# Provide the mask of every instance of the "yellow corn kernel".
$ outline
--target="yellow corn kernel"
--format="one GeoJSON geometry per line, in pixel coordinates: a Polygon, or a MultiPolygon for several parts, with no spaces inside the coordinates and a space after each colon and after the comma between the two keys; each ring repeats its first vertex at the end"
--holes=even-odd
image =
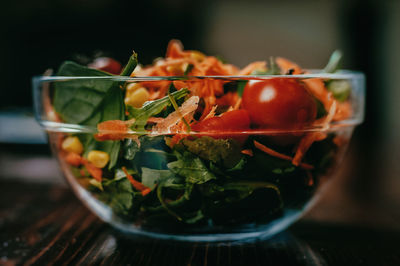
{"type": "Polygon", "coordinates": [[[141,83],[129,83],[126,88],[126,93],[128,94],[132,93],[136,90],[141,87],[140,84],[141,83]]]}
{"type": "Polygon", "coordinates": [[[193,49],[190,53],[190,57],[196,60],[197,61],[201,62],[202,61],[205,59],[205,55],[202,53],[198,51],[194,50],[193,49]]]}
{"type": "Polygon", "coordinates": [[[75,153],[80,154],[83,152],[83,146],[78,137],[74,136],[68,136],[70,137],[65,138],[62,143],[62,149],[66,151],[75,153]]]}
{"type": "Polygon", "coordinates": [[[173,65],[170,65],[166,67],[166,69],[169,73],[173,73],[175,75],[183,75],[184,71],[183,66],[182,68],[182,64],[177,64],[173,65]]]}
{"type": "Polygon", "coordinates": [[[106,166],[110,159],[110,157],[108,153],[106,152],[95,150],[88,152],[88,161],[92,163],[95,166],[99,168],[102,168],[106,166]]]}
{"type": "Polygon", "coordinates": [[[150,95],[148,91],[144,87],[140,87],[142,88],[139,88],[132,93],[127,95],[124,100],[126,105],[130,105],[136,108],[138,108],[142,107],[143,103],[149,100],[150,95]]]}

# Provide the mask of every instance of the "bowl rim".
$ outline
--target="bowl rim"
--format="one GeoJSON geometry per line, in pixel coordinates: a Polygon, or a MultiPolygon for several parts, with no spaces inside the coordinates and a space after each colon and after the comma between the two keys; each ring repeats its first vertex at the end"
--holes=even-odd
{"type": "Polygon", "coordinates": [[[54,81],[60,81],[77,80],[86,79],[107,80],[140,82],[143,81],[157,81],[168,80],[166,81],[185,80],[217,79],[226,80],[262,80],[280,78],[289,78],[308,79],[312,78],[331,79],[358,79],[366,77],[363,72],[352,70],[340,70],[334,73],[324,73],[322,69],[309,69],[305,71],[311,72],[306,74],[286,75],[288,74],[280,75],[223,75],[187,76],[121,76],[117,75],[103,76],[47,76],[39,75],[33,77],[33,81],[39,82],[54,81]]]}
{"type": "MultiPolygon", "coordinates": [[[[357,98],[361,96],[361,107],[363,111],[357,116],[339,121],[334,121],[324,125],[313,125],[299,129],[252,129],[244,131],[215,132],[205,131],[198,132],[194,131],[187,132],[185,130],[170,132],[135,131],[131,130],[123,133],[128,137],[132,135],[145,135],[152,136],[180,134],[193,135],[200,135],[206,133],[209,135],[241,135],[263,135],[267,134],[274,135],[279,135],[291,133],[326,132],[338,130],[345,127],[353,127],[362,123],[364,119],[365,75],[361,71],[347,70],[340,70],[334,73],[324,73],[322,69],[307,69],[308,74],[288,75],[235,75],[231,76],[225,75],[195,76],[135,76],[131,77],[114,75],[106,76],[37,76],[32,77],[34,95],[39,88],[38,84],[45,82],[50,82],[78,80],[88,80],[86,79],[99,80],[133,82],[159,81],[198,80],[209,79],[228,80],[232,81],[239,80],[264,80],[280,78],[297,79],[311,79],[315,78],[333,80],[357,80],[362,82],[362,86],[358,87],[357,98]]],[[[94,134],[99,133],[96,126],[83,125],[66,123],[43,120],[37,116],[36,118],[39,123],[46,131],[51,132],[76,133],[87,133],[94,134]]],[[[122,132],[108,131],[106,133],[120,133],[122,132]]]]}

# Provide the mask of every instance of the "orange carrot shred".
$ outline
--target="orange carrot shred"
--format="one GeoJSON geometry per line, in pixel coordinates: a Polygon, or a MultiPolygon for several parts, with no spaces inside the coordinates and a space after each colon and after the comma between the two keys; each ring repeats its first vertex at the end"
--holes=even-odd
{"type": "Polygon", "coordinates": [[[94,135],[95,139],[100,141],[113,140],[119,140],[124,139],[125,135],[128,130],[128,121],[114,120],[108,120],[110,121],[105,121],[98,124],[97,127],[99,133],[98,133],[94,135]]]}
{"type": "MultiPolygon", "coordinates": [[[[254,143],[255,147],[271,156],[279,158],[284,160],[291,161],[293,160],[293,158],[289,156],[275,151],[256,141],[252,142],[254,143]]],[[[309,170],[313,169],[315,167],[311,165],[306,163],[301,163],[298,165],[295,166],[299,166],[304,169],[309,170]]]]}
{"type": "Polygon", "coordinates": [[[309,186],[313,186],[314,184],[314,180],[311,172],[309,171],[307,171],[307,179],[308,177],[307,181],[307,185],[309,186]]]}
{"type": "Polygon", "coordinates": [[[285,58],[279,57],[277,57],[275,61],[280,68],[282,72],[282,73],[286,73],[291,69],[295,70],[291,73],[294,74],[299,74],[303,73],[303,71],[298,65],[291,61],[285,58]]]}
{"type": "Polygon", "coordinates": [[[82,163],[82,158],[79,154],[72,152],[68,152],[66,156],[65,157],[65,161],[69,164],[76,167],[80,166],[83,162],[82,163]]]}
{"type": "Polygon", "coordinates": [[[151,189],[147,187],[138,181],[135,180],[128,172],[126,168],[127,167],[122,167],[122,169],[128,179],[134,188],[142,193],[143,196],[149,193],[151,190],[151,189]],[[148,191],[149,189],[150,191],[148,191]]]}
{"type": "Polygon", "coordinates": [[[241,153],[247,155],[251,157],[253,156],[253,151],[250,149],[245,149],[241,151],[241,153]]]}
{"type": "Polygon", "coordinates": [[[91,163],[84,159],[83,158],[83,163],[85,167],[91,176],[99,182],[103,181],[102,180],[102,169],[95,166],[91,163]]]}

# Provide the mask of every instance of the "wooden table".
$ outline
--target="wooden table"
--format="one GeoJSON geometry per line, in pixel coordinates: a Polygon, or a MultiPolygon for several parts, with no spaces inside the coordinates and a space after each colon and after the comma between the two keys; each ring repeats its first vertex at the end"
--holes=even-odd
{"type": "Polygon", "coordinates": [[[336,225],[306,221],[297,223],[288,230],[269,240],[262,240],[245,243],[232,243],[206,244],[174,242],[124,237],[90,213],[74,196],[68,188],[52,184],[36,184],[6,180],[0,180],[0,265],[46,265],[50,264],[61,265],[223,265],[400,265],[400,232],[374,230],[357,226],[336,225]]]}

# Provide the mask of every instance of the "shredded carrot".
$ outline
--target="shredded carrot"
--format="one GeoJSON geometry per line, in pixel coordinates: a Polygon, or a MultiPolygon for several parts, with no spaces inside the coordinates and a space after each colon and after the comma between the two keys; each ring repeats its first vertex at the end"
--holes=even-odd
{"type": "Polygon", "coordinates": [[[80,166],[83,162],[82,163],[82,158],[79,154],[72,152],[68,152],[65,157],[65,161],[69,164],[76,167],[80,166]]]}
{"type": "MultiPolygon", "coordinates": [[[[252,142],[254,143],[255,147],[269,155],[281,159],[289,161],[292,161],[293,159],[293,158],[289,156],[275,151],[256,141],[252,142]]],[[[306,163],[301,163],[295,166],[299,166],[304,169],[309,170],[313,169],[315,167],[311,165],[306,163]]]]}
{"type": "Polygon", "coordinates": [[[241,151],[241,153],[247,155],[251,157],[253,156],[253,151],[250,149],[245,149],[241,151]]]}
{"type": "Polygon", "coordinates": [[[307,185],[309,186],[313,186],[314,184],[314,179],[312,173],[309,171],[307,171],[307,185]]]}
{"type": "Polygon", "coordinates": [[[127,167],[122,167],[122,169],[125,174],[127,178],[135,189],[141,192],[143,196],[147,195],[151,190],[147,187],[138,181],[135,180],[128,172],[126,168],[127,167]]]}
{"type": "Polygon", "coordinates": [[[337,106],[337,110],[333,118],[333,121],[337,121],[344,120],[352,116],[352,111],[351,104],[348,102],[343,102],[339,103],[338,101],[337,106]]]}
{"type": "Polygon", "coordinates": [[[251,63],[241,70],[239,71],[238,75],[249,75],[255,70],[266,70],[266,62],[264,61],[259,61],[251,63]]]}
{"type": "MultiPolygon", "coordinates": [[[[97,167],[80,155],[72,152],[63,155],[65,160],[67,163],[73,166],[77,167],[81,165],[85,165],[84,166],[90,175],[95,179],[100,182],[102,181],[102,173],[103,173],[102,169],[97,167]]],[[[80,174],[85,175],[83,174],[82,173],[82,169],[80,174]]]]}
{"type": "MultiPolygon", "coordinates": [[[[201,60],[196,60],[193,56],[193,51],[185,51],[181,43],[176,40],[171,40],[167,49],[166,57],[157,61],[152,65],[135,71],[135,76],[169,76],[182,75],[185,66],[191,65],[193,67],[190,74],[195,76],[214,75],[235,75],[239,74],[239,69],[232,65],[223,63],[215,57],[211,56],[206,56],[201,60]]],[[[229,81],[214,79],[208,79],[206,80],[197,80],[173,81],[175,87],[178,89],[190,87],[191,91],[191,95],[201,97],[205,102],[205,108],[200,120],[204,119],[216,103],[217,99],[225,96],[223,85],[229,81]]],[[[154,100],[166,96],[170,82],[168,81],[152,81],[150,82],[141,82],[141,86],[146,87],[150,94],[150,99],[154,100]]],[[[238,96],[230,98],[228,106],[233,106],[238,99],[238,96]]],[[[261,67],[265,66],[265,62],[256,62],[251,67],[261,67]]]]}
{"type": "Polygon", "coordinates": [[[165,119],[161,117],[151,117],[149,118],[148,118],[147,122],[152,123],[159,123],[163,121],[165,119]]]}
{"type": "Polygon", "coordinates": [[[145,196],[151,192],[151,189],[149,188],[147,188],[142,191],[141,192],[142,195],[145,196]]]}
{"type": "MultiPolygon", "coordinates": [[[[326,138],[327,134],[323,132],[312,132],[307,134],[300,140],[295,155],[292,161],[293,165],[298,165],[300,164],[302,159],[307,151],[315,141],[320,141],[326,138]]],[[[327,129],[335,114],[336,110],[336,101],[333,101],[326,116],[320,119],[321,120],[315,123],[322,125],[322,128],[327,129]]]]}
{"type": "Polygon", "coordinates": [[[282,72],[282,73],[286,73],[290,70],[293,69],[293,70],[292,74],[301,74],[305,72],[298,66],[298,65],[291,61],[285,58],[281,57],[277,57],[275,60],[277,64],[280,68],[282,72]]]}
{"type": "Polygon", "coordinates": [[[102,169],[95,166],[91,163],[87,161],[87,160],[83,158],[83,163],[85,167],[91,176],[95,179],[100,182],[102,181],[102,169]]]}
{"type": "Polygon", "coordinates": [[[124,139],[125,136],[128,130],[128,121],[114,120],[108,120],[110,121],[105,121],[98,124],[97,127],[99,133],[98,133],[94,135],[95,139],[100,141],[111,140],[119,140],[124,139]]]}

